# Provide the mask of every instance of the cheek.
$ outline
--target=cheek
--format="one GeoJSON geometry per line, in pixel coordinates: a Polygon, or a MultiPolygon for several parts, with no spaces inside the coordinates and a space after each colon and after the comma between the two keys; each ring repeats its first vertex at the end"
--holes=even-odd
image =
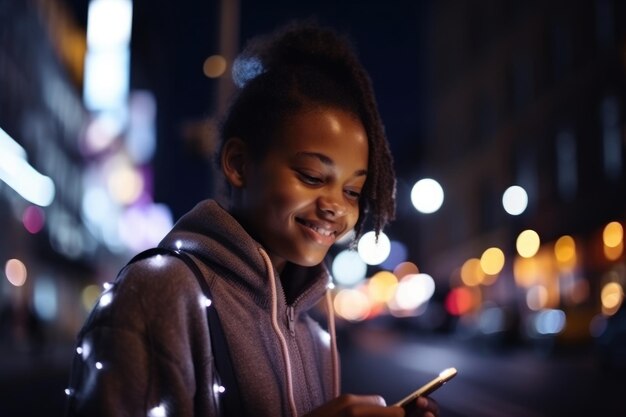
{"type": "Polygon", "coordinates": [[[348,230],[352,230],[358,221],[360,216],[359,209],[359,203],[352,201],[346,201],[346,212],[344,219],[347,229],[348,230]]]}
{"type": "Polygon", "coordinates": [[[261,206],[260,208],[268,211],[279,212],[278,215],[285,214],[283,211],[296,208],[306,200],[306,194],[301,186],[289,179],[279,177],[267,178],[262,179],[266,183],[259,189],[256,200],[261,206]]]}
{"type": "Polygon", "coordinates": [[[359,216],[359,207],[360,206],[356,205],[352,208],[351,208],[348,220],[349,229],[353,229],[357,222],[358,222],[359,216]]]}

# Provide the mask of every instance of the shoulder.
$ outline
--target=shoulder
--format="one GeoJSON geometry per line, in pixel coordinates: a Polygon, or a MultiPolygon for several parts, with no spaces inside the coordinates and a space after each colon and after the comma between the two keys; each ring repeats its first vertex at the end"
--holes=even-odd
{"type": "Polygon", "coordinates": [[[121,291],[126,291],[132,293],[141,294],[144,298],[159,297],[170,297],[176,294],[183,294],[187,292],[196,292],[200,290],[194,273],[190,267],[182,260],[175,256],[167,254],[160,254],[147,257],[128,264],[122,269],[114,283],[114,287],[121,291]]]}
{"type": "Polygon", "coordinates": [[[117,278],[108,289],[103,292],[96,303],[92,315],[91,326],[122,326],[138,331],[143,331],[147,323],[159,324],[164,325],[173,323],[191,314],[200,314],[203,300],[203,294],[193,272],[185,262],[175,256],[167,255],[156,255],[130,263],[122,269],[117,278]]]}

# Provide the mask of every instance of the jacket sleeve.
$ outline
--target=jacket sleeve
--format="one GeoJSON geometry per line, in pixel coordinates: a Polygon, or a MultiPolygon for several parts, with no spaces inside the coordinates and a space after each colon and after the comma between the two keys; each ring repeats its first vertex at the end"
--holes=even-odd
{"type": "Polygon", "coordinates": [[[146,261],[138,262],[120,276],[113,287],[103,293],[79,335],[72,370],[70,385],[67,390],[68,398],[66,416],[154,416],[217,416],[217,400],[212,381],[215,376],[205,311],[198,301],[198,292],[194,287],[194,280],[184,279],[189,273],[177,260],[171,259],[157,271],[146,261]]]}

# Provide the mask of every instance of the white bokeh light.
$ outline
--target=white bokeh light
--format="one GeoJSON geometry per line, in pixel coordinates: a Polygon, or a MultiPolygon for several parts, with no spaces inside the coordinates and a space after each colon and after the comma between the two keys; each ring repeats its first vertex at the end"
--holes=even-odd
{"type": "Polygon", "coordinates": [[[413,187],[411,193],[411,199],[412,203],[417,210],[422,213],[428,214],[436,212],[440,208],[443,203],[444,197],[444,192],[442,186],[435,180],[428,177],[417,182],[413,187]]]}
{"type": "Polygon", "coordinates": [[[411,274],[406,276],[399,282],[395,298],[395,303],[399,308],[407,310],[417,308],[431,298],[435,290],[435,283],[433,279],[430,275],[423,273],[419,273],[417,274],[411,274]]]}
{"type": "Polygon", "coordinates": [[[335,281],[339,284],[347,286],[351,286],[360,282],[366,277],[367,265],[360,256],[359,253],[353,250],[344,250],[335,257],[332,264],[332,271],[335,281]]]}
{"type": "Polygon", "coordinates": [[[164,405],[160,405],[155,407],[151,409],[148,413],[148,417],[166,417],[167,415],[167,411],[164,405]]]}
{"type": "Polygon", "coordinates": [[[358,253],[363,261],[367,264],[372,265],[378,265],[386,260],[390,253],[391,247],[391,243],[388,237],[383,233],[381,231],[376,241],[376,236],[374,231],[371,231],[364,234],[359,240],[357,247],[358,253]]]}
{"type": "Polygon", "coordinates": [[[335,296],[333,303],[335,310],[339,316],[351,321],[360,321],[365,319],[368,315],[370,311],[370,303],[366,295],[362,292],[356,289],[343,289],[335,296]]]}
{"type": "Polygon", "coordinates": [[[518,215],[522,213],[526,210],[528,203],[528,196],[525,190],[519,186],[515,185],[510,187],[503,193],[502,202],[504,208],[507,213],[513,215],[518,215]]]}

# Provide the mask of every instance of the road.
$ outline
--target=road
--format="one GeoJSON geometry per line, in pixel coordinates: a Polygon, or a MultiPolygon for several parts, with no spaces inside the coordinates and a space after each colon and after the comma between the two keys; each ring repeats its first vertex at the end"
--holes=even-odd
{"type": "Polygon", "coordinates": [[[622,372],[602,372],[589,349],[552,354],[518,346],[504,350],[486,349],[479,344],[452,336],[420,336],[382,330],[365,330],[351,333],[351,342],[342,346],[343,387],[345,392],[381,394],[390,403],[395,402],[448,367],[455,366],[459,373],[454,379],[431,396],[441,405],[442,417],[581,417],[596,416],[611,417],[626,416],[626,373],[622,372]]]}

